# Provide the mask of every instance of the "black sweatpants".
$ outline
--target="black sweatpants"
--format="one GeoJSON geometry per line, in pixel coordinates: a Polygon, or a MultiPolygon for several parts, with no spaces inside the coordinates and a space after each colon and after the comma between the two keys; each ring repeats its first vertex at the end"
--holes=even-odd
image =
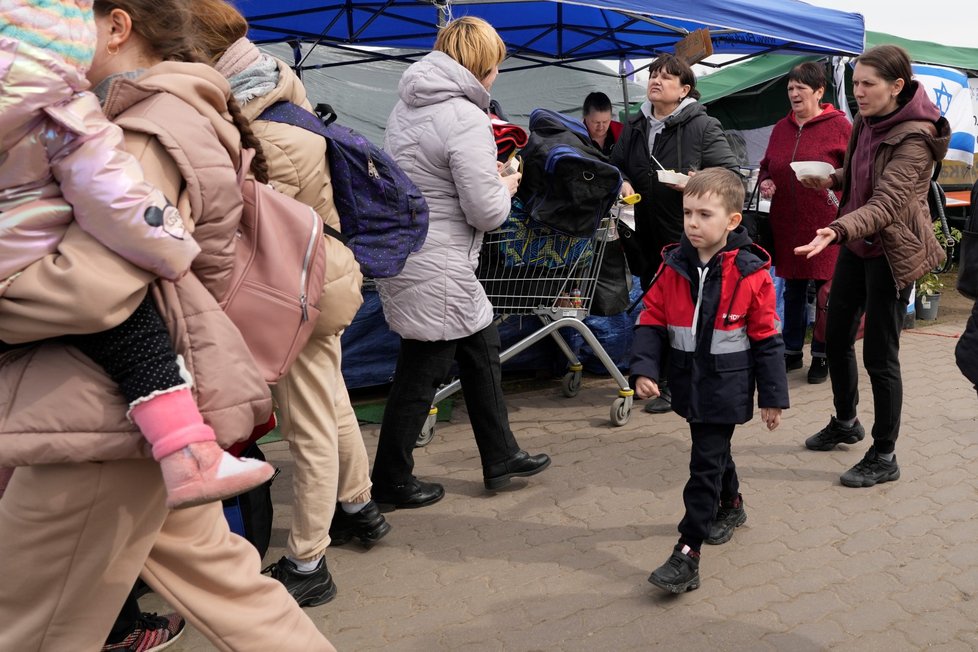
{"type": "Polygon", "coordinates": [[[184,383],[170,336],[152,298],[148,294],[131,316],[117,326],[98,333],[66,336],[65,340],[102,367],[118,386],[125,399],[129,403],[158,391],[166,390],[184,383]]]}
{"type": "Polygon", "coordinates": [[[854,346],[860,318],[865,312],[863,362],[871,381],[874,403],[874,420],[872,435],[877,453],[892,453],[899,433],[903,398],[902,378],[899,357],[899,343],[912,285],[897,291],[886,257],[861,258],[842,246],[837,260],[826,320],[826,353],[836,415],[842,421],[857,417],[858,393],[858,375],[854,346]]]}
{"type": "Polygon", "coordinates": [[[711,524],[716,515],[721,500],[730,501],[739,495],[739,481],[731,452],[731,442],[735,424],[689,423],[692,441],[689,468],[691,474],[682,494],[686,511],[678,527],[680,534],[679,542],[698,552],[704,540],[708,537],[711,524]]]}
{"type": "Polygon", "coordinates": [[[497,327],[493,324],[465,338],[433,342],[402,339],[393,384],[384,413],[372,475],[374,486],[391,487],[409,482],[413,477],[413,454],[414,446],[426,420],[437,389],[446,381],[453,362],[457,361],[463,393],[483,467],[502,461],[518,452],[519,448],[510,427],[501,384],[500,342],[497,327]]]}

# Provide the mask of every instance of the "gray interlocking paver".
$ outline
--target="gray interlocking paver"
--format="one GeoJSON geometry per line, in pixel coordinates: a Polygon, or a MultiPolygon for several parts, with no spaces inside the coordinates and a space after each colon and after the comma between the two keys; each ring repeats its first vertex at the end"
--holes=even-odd
{"type": "MultiPolygon", "coordinates": [[[[545,473],[492,495],[483,491],[479,461],[461,400],[451,423],[439,423],[433,443],[415,455],[418,476],[446,484],[446,499],[428,508],[387,514],[394,530],[369,552],[350,544],[326,553],[340,591],[334,602],[306,611],[340,650],[475,651],[682,650],[686,651],[957,650],[978,650],[978,396],[954,366],[953,349],[964,322],[909,330],[902,339],[901,358],[905,383],[904,421],[897,449],[902,478],[868,490],[841,487],[838,476],[862,457],[871,440],[825,452],[806,451],[801,442],[824,425],[832,411],[830,384],[808,385],[802,371],[789,375],[792,403],[779,430],[770,433],[756,421],[736,429],[734,448],[749,517],[727,545],[703,547],[701,589],[681,596],[662,595],[645,581],[650,571],[667,557],[676,538],[689,452],[687,425],[676,415],[646,415],[638,402],[626,426],[611,428],[606,419],[616,388],[608,379],[588,378],[577,398],[563,399],[558,386],[508,396],[512,425],[523,448],[551,453],[554,463],[545,473]]],[[[273,490],[277,518],[268,563],[282,554],[289,520],[292,464],[285,444],[271,444],[265,452],[284,471],[273,490]]],[[[861,417],[868,432],[872,426],[870,383],[861,371],[861,417]]],[[[197,632],[190,631],[170,650],[192,652],[211,649],[197,632]]],[[[369,454],[376,446],[377,426],[363,426],[369,454]]],[[[166,607],[153,596],[143,599],[143,607],[162,611],[166,607]]]]}

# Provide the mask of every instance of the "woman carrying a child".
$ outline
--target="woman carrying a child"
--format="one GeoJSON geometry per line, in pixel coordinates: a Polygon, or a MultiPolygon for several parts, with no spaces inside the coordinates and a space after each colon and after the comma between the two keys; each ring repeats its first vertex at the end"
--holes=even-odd
{"type": "MultiPolygon", "coordinates": [[[[170,512],[166,506],[167,490],[159,465],[151,459],[141,434],[126,418],[129,405],[118,392],[121,384],[61,338],[0,353],[1,466],[18,466],[0,503],[0,573],[8,587],[0,597],[0,649],[99,649],[126,595],[139,574],[221,650],[333,649],[278,582],[260,575],[257,555],[247,542],[230,534],[218,502],[170,512]]],[[[125,146],[138,159],[148,179],[180,210],[201,250],[188,274],[175,283],[153,283],[151,291],[193,382],[200,410],[223,446],[243,437],[271,411],[268,391],[238,333],[216,303],[226,290],[242,202],[235,174],[250,133],[239,128],[224,79],[206,65],[192,62],[186,4],[177,0],[99,0],[94,3],[97,45],[86,28],[72,33],[95,54],[88,72],[109,118],[126,125],[125,146]],[[210,163],[189,170],[181,153],[190,146],[210,163]]],[[[0,340],[11,343],[112,330],[138,312],[154,274],[129,264],[72,221],[54,251],[21,270],[0,299],[0,340]]],[[[91,2],[77,2],[36,10],[40,31],[91,22],[91,2]],[[65,12],[60,21],[51,22],[51,11],[65,12]]],[[[90,192],[111,195],[116,189],[91,184],[90,192]]]]}

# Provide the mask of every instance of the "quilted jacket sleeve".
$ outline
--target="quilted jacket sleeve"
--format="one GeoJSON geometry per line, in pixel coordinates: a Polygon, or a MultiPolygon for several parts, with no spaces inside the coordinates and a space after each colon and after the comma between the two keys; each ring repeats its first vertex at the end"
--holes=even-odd
{"type": "Polygon", "coordinates": [[[47,109],[48,115],[63,128],[65,134],[49,141],[54,150],[51,157],[52,171],[66,200],[72,205],[75,219],[81,228],[126,260],[163,278],[174,280],[186,273],[200,249],[187,230],[179,213],[161,192],[148,184],[137,161],[123,149],[123,137],[121,129],[104,118],[94,95],[85,92],[69,103],[47,109]]]}
{"type": "Polygon", "coordinates": [[[479,231],[489,231],[500,226],[509,214],[511,207],[511,198],[497,171],[496,164],[496,149],[487,115],[466,101],[456,112],[456,124],[446,139],[449,165],[461,207],[467,223],[479,231]]]}

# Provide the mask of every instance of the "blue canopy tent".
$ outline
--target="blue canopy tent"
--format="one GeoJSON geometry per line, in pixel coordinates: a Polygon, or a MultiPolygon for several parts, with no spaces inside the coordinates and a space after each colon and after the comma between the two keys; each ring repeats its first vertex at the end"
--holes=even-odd
{"type": "MultiPolygon", "coordinates": [[[[439,24],[462,15],[475,15],[490,21],[505,41],[510,61],[507,70],[552,65],[571,67],[591,59],[646,59],[674,50],[676,44],[694,30],[708,29],[714,52],[746,57],[769,52],[808,54],[857,54],[863,51],[864,31],[862,15],[820,8],[795,0],[598,0],[585,3],[550,0],[490,0],[446,2],[442,0],[346,0],[338,3],[319,0],[233,0],[251,24],[250,39],[260,44],[290,42],[296,68],[301,71],[383,59],[415,60],[431,50],[439,24]],[[322,46],[355,53],[357,57],[343,57],[339,63],[317,63],[308,54],[322,46]]],[[[397,357],[398,338],[387,331],[376,292],[364,293],[365,304],[343,336],[344,354],[343,374],[349,388],[388,383],[397,357]]],[[[623,315],[608,318],[588,317],[587,323],[619,367],[627,366],[633,317],[623,315]]],[[[540,343],[511,360],[507,367],[547,369],[564,356],[540,343]]],[[[535,319],[504,322],[500,329],[505,346],[540,327],[535,319]]],[[[587,369],[598,372],[604,369],[585,349],[579,354],[587,369]]]]}
{"type": "Polygon", "coordinates": [[[316,0],[234,0],[251,25],[250,37],[257,43],[289,41],[320,44],[347,49],[369,47],[414,49],[426,54],[434,42],[438,25],[453,16],[472,15],[484,18],[493,25],[505,41],[510,56],[545,64],[600,59],[653,58],[659,53],[672,50],[677,42],[696,29],[708,28],[715,53],[749,56],[767,52],[860,54],[863,50],[864,28],[862,15],[813,6],[797,0],[594,0],[588,3],[553,0],[464,0],[452,2],[441,0],[346,0],[340,3],[316,0]]]}

